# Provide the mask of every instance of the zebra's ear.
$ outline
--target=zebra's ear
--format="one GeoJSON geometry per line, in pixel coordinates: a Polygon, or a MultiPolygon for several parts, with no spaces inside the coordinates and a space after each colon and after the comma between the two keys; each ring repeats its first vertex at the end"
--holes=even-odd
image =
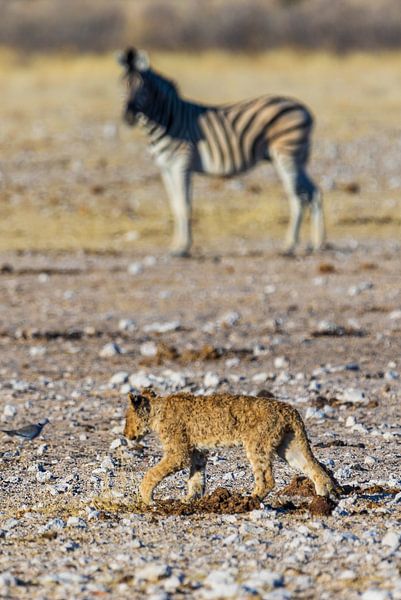
{"type": "Polygon", "coordinates": [[[135,49],[130,47],[126,50],[118,55],[117,59],[118,63],[126,69],[128,73],[132,73],[136,68],[136,64],[135,64],[137,52],[135,49]]]}
{"type": "Polygon", "coordinates": [[[150,65],[150,60],[148,54],[145,52],[147,51],[140,50],[136,51],[135,60],[135,66],[138,71],[145,71],[149,69],[150,65]]]}

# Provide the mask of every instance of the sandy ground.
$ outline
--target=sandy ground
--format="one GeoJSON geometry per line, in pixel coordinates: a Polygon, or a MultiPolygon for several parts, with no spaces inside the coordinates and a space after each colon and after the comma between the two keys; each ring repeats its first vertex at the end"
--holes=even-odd
{"type": "Polygon", "coordinates": [[[397,72],[394,59],[354,57],[347,60],[308,57],[303,75],[295,68],[304,58],[261,57],[249,75],[250,59],[201,58],[197,79],[186,58],[171,57],[192,96],[210,97],[210,90],[201,94],[199,74],[210,84],[218,67],[226,78],[228,99],[246,96],[245,88],[256,94],[268,85],[308,100],[320,114],[313,171],[325,192],[331,248],[315,256],[301,248],[295,259],[278,254],[288,211],[272,171],[260,169],[242,179],[222,182],[199,179],[195,219],[195,251],[190,260],[167,257],[170,221],[157,173],[144,151],[140,135],[116,128],[121,103],[117,86],[104,88],[108,76],[115,86],[117,74],[108,59],[51,63],[36,59],[29,65],[9,61],[1,76],[8,81],[1,138],[0,372],[1,428],[9,429],[47,417],[51,420],[39,438],[19,449],[17,440],[0,434],[0,594],[7,598],[271,598],[395,600],[401,598],[400,559],[400,346],[401,314],[399,126],[395,118],[397,72]],[[346,490],[329,517],[310,511],[311,498],[298,495],[304,486],[286,487],[295,474],[277,460],[275,490],[259,507],[240,499],[251,491],[252,474],[241,449],[211,451],[208,467],[208,509],[187,511],[176,501],[185,496],[185,471],[166,480],[158,487],[156,507],[145,512],[135,495],[144,472],[162,456],[158,441],[150,435],[141,446],[126,444],[121,435],[128,390],[150,384],[162,394],[179,388],[197,393],[219,390],[256,394],[264,389],[297,406],[304,418],[316,454],[334,473],[346,490]],[[254,75],[270,72],[265,81],[254,75]]]}

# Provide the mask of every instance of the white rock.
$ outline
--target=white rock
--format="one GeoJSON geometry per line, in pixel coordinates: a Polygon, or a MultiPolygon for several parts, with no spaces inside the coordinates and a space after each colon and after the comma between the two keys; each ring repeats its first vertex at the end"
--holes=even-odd
{"type": "Polygon", "coordinates": [[[163,323],[159,322],[155,322],[147,325],[143,328],[144,331],[150,333],[152,332],[157,333],[165,333],[175,331],[180,328],[180,323],[177,319],[176,321],[165,322],[163,323]]]}
{"type": "Polygon", "coordinates": [[[269,295],[274,294],[276,290],[276,286],[272,284],[268,285],[267,284],[264,288],[264,294],[269,295]]]}
{"type": "Polygon", "coordinates": [[[355,417],[351,415],[347,417],[345,424],[346,427],[354,427],[356,423],[356,421],[355,417]]]}
{"type": "Polygon", "coordinates": [[[147,374],[143,371],[138,372],[130,375],[129,380],[129,382],[134,388],[139,389],[149,387],[152,385],[152,381],[147,374]]]}
{"type": "Polygon", "coordinates": [[[249,585],[252,587],[260,588],[266,586],[273,588],[282,587],[284,584],[284,579],[283,575],[270,571],[267,569],[262,569],[256,573],[252,574],[249,579],[245,582],[247,586],[249,585]]]}
{"type": "Polygon", "coordinates": [[[137,275],[143,272],[143,265],[139,262],[132,262],[134,263],[130,263],[127,270],[130,275],[137,275]]]}
{"type": "Polygon", "coordinates": [[[348,294],[351,296],[359,295],[361,293],[374,287],[373,283],[369,282],[361,282],[360,284],[352,286],[348,289],[348,294]]]}
{"type": "Polygon", "coordinates": [[[153,341],[149,341],[141,344],[139,348],[140,352],[141,355],[147,357],[153,357],[157,355],[157,350],[158,352],[157,346],[153,341]]]}
{"type": "Polygon", "coordinates": [[[388,531],[385,535],[382,540],[382,545],[388,546],[393,550],[397,549],[401,542],[401,534],[394,531],[388,531]]]}
{"type": "Polygon", "coordinates": [[[392,596],[387,590],[371,589],[364,592],[361,597],[362,600],[391,600],[392,596]]]}
{"type": "Polygon", "coordinates": [[[368,400],[366,396],[365,392],[359,389],[352,388],[348,388],[348,389],[343,390],[341,394],[341,399],[343,402],[362,403],[366,403],[368,400]]]}
{"type": "Polygon", "coordinates": [[[186,377],[182,373],[170,370],[166,370],[162,373],[166,378],[167,382],[166,382],[169,387],[175,390],[182,388],[186,385],[187,381],[186,377]]]}
{"type": "Polygon", "coordinates": [[[125,332],[132,332],[136,330],[137,330],[137,325],[135,321],[131,319],[125,318],[119,320],[118,327],[119,330],[125,332]]]}
{"type": "Polygon", "coordinates": [[[4,407],[3,412],[3,416],[6,418],[12,418],[16,416],[17,412],[17,408],[15,405],[7,404],[4,407]]]}
{"type": "Polygon", "coordinates": [[[219,318],[217,322],[221,327],[221,325],[226,326],[233,326],[239,322],[240,318],[241,318],[239,313],[235,311],[229,311],[219,318]]]}
{"type": "Polygon", "coordinates": [[[321,390],[322,386],[318,381],[314,380],[312,380],[307,388],[311,391],[319,392],[321,390]]]}
{"type": "Polygon", "coordinates": [[[233,357],[226,360],[225,361],[225,366],[228,368],[232,368],[238,366],[240,363],[240,359],[237,357],[233,357]]]}
{"type": "Polygon", "coordinates": [[[144,565],[136,575],[136,579],[139,581],[156,582],[171,575],[172,571],[170,566],[166,564],[151,563],[144,565]]]}
{"type": "Polygon", "coordinates": [[[277,369],[281,369],[286,368],[289,366],[289,362],[287,358],[284,356],[276,356],[274,360],[274,367],[277,369]]]}
{"type": "Polygon", "coordinates": [[[364,458],[364,464],[366,464],[368,466],[373,466],[377,463],[377,459],[369,455],[364,458]]]}
{"type": "Polygon", "coordinates": [[[121,447],[129,445],[126,439],[122,437],[114,439],[111,443],[109,448],[111,452],[121,447]]]}
{"type": "Polygon", "coordinates": [[[101,350],[100,349],[99,356],[102,358],[110,358],[123,353],[123,352],[119,345],[114,342],[113,342],[105,344],[101,350]]]}
{"type": "Polygon", "coordinates": [[[323,410],[312,407],[308,407],[305,413],[305,419],[312,419],[310,418],[319,419],[323,419],[325,418],[325,414],[323,410]]]}
{"type": "Polygon", "coordinates": [[[43,471],[45,472],[40,471],[36,473],[36,480],[40,483],[46,483],[51,480],[53,476],[51,472],[49,471],[43,471]]]}
{"type": "Polygon", "coordinates": [[[107,470],[113,470],[115,467],[115,463],[111,456],[106,456],[101,463],[101,468],[107,470]]]}
{"type": "Polygon", "coordinates": [[[47,452],[49,448],[48,444],[44,443],[42,444],[40,444],[37,449],[37,454],[38,456],[42,456],[47,452]]]}
{"type": "Polygon", "coordinates": [[[384,378],[387,380],[398,380],[399,378],[400,377],[398,372],[393,370],[389,370],[385,372],[384,378]]]}
{"type": "Polygon", "coordinates": [[[7,588],[12,586],[16,586],[18,583],[17,579],[8,571],[3,571],[5,572],[0,573],[0,590],[4,590],[3,591],[7,590],[7,588]]]}
{"type": "Polygon", "coordinates": [[[268,374],[265,372],[260,372],[262,373],[258,373],[252,376],[252,381],[255,383],[264,383],[266,382],[268,378],[268,374]]]}
{"type": "Polygon", "coordinates": [[[123,383],[125,384],[121,385],[119,390],[122,395],[126,395],[131,392],[133,391],[133,389],[130,383],[123,383]]]}
{"type": "Polygon", "coordinates": [[[129,373],[124,371],[121,371],[116,373],[110,378],[109,383],[112,387],[116,387],[121,385],[127,382],[129,377],[129,373]]]}
{"type": "Polygon", "coordinates": [[[216,373],[209,371],[204,375],[203,384],[206,388],[215,388],[219,385],[220,381],[220,378],[216,373]]]}
{"type": "Polygon", "coordinates": [[[82,529],[86,529],[87,528],[87,524],[85,520],[80,517],[76,516],[72,516],[68,518],[67,522],[67,526],[70,527],[74,527],[82,529]]]}
{"type": "Polygon", "coordinates": [[[2,526],[7,531],[9,531],[13,529],[19,525],[20,524],[20,520],[12,518],[8,519],[7,519],[2,526]]]}

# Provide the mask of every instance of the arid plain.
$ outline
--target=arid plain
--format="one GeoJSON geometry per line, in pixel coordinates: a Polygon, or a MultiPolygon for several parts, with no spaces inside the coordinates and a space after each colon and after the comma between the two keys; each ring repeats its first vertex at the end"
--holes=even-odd
{"type": "Polygon", "coordinates": [[[0,55],[2,93],[0,135],[0,387],[2,430],[49,417],[41,438],[23,445],[0,434],[0,595],[9,598],[292,598],[389,600],[401,598],[400,559],[400,471],[401,193],[400,54],[334,56],[285,51],[253,56],[152,54],[153,64],[177,81],[184,95],[206,102],[227,102],[266,93],[295,96],[310,106],[316,118],[311,172],[325,194],[329,249],[312,256],[303,245],[293,259],[279,255],[288,216],[287,201],[271,166],[262,166],[238,180],[195,179],[194,251],[191,259],[171,259],[167,254],[172,225],[165,194],[141,133],[120,124],[125,89],[113,57],[20,56],[4,51],[0,55]],[[161,457],[161,448],[152,435],[140,445],[125,445],[122,433],[127,391],[150,383],[162,394],[176,390],[257,394],[263,389],[296,406],[304,418],[315,454],[332,470],[346,490],[328,517],[312,509],[306,483],[292,479],[294,473],[277,461],[275,490],[260,507],[241,497],[252,489],[251,471],[241,449],[212,451],[208,466],[208,497],[204,504],[183,508],[184,476],[174,475],[159,486],[155,508],[144,510],[136,496],[144,472],[161,457]]]}

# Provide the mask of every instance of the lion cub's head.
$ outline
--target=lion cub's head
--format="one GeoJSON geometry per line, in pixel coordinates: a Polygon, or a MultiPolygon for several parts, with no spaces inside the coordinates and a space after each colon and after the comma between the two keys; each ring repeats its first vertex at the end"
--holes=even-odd
{"type": "Polygon", "coordinates": [[[124,430],[124,436],[131,440],[138,440],[148,432],[149,428],[150,400],[155,394],[151,391],[147,390],[140,394],[129,393],[129,406],[126,413],[126,420],[124,430]]]}

